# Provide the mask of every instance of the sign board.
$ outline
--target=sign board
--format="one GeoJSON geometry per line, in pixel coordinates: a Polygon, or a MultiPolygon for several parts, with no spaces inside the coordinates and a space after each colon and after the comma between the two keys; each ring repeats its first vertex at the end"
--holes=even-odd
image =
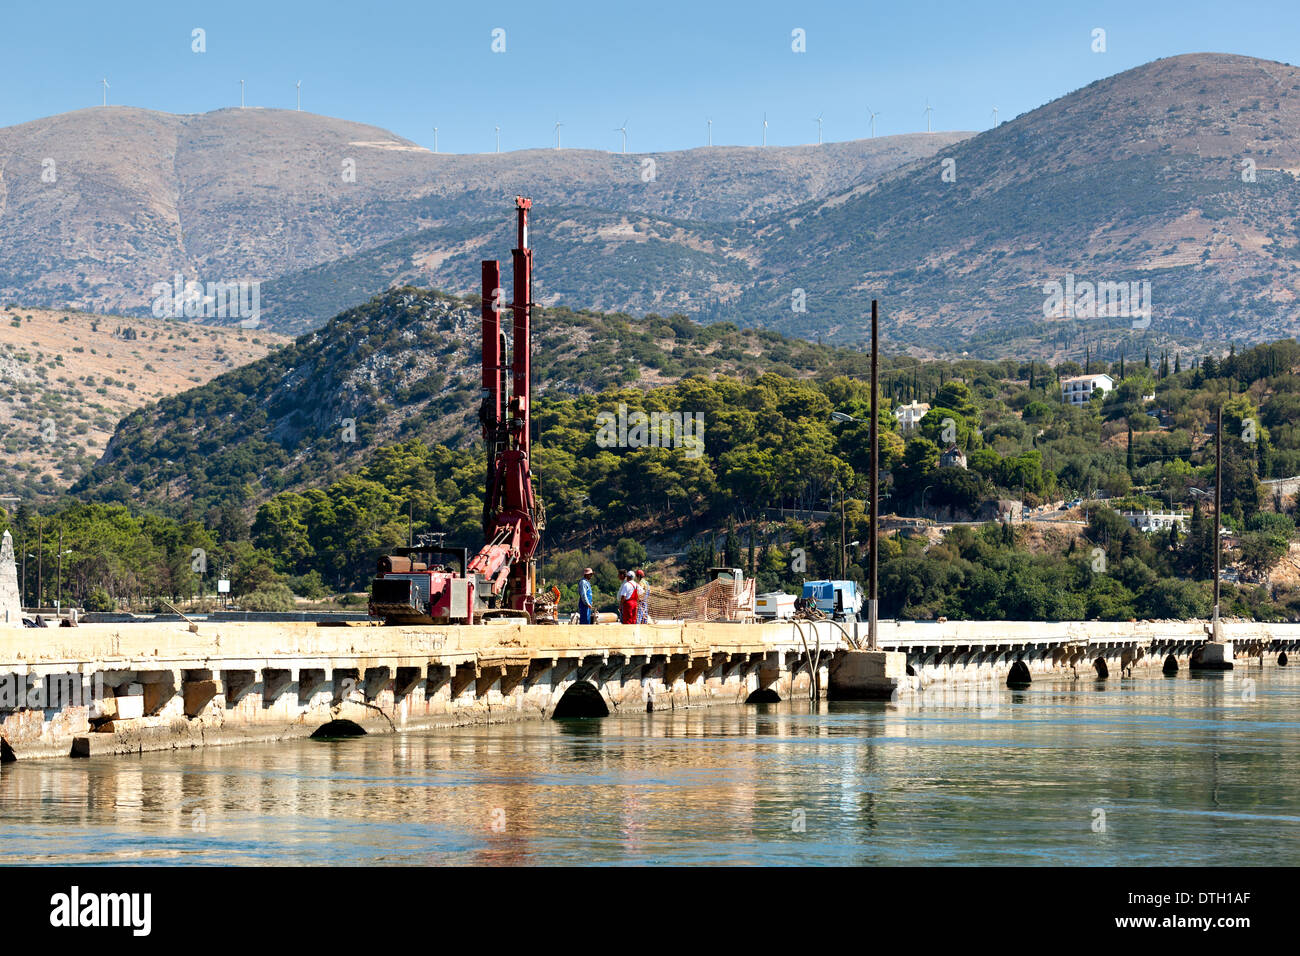
{"type": "Polygon", "coordinates": [[[217,589],[218,593],[226,594],[230,592],[230,580],[220,579],[217,584],[217,589]]]}

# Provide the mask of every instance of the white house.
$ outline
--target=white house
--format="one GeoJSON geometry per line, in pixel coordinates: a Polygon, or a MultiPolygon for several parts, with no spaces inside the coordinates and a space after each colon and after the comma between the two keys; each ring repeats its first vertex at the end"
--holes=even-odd
{"type": "Polygon", "coordinates": [[[1101,373],[1088,375],[1076,376],[1060,380],[1063,400],[1073,405],[1081,406],[1087,403],[1096,389],[1105,392],[1113,390],[1115,386],[1113,379],[1108,374],[1101,373]]]}
{"type": "Polygon", "coordinates": [[[1170,526],[1177,526],[1180,531],[1186,531],[1190,515],[1182,512],[1153,512],[1145,510],[1141,512],[1128,511],[1120,513],[1129,523],[1140,531],[1146,532],[1159,531],[1167,531],[1170,526]]]}
{"type": "Polygon", "coordinates": [[[920,421],[929,410],[931,406],[927,403],[913,401],[909,404],[897,406],[894,413],[902,433],[906,433],[917,427],[920,421]]]}

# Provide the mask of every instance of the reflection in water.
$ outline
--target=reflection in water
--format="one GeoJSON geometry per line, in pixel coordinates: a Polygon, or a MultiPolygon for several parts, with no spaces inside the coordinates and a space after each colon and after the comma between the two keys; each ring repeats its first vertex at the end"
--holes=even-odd
{"type": "Polygon", "coordinates": [[[18,761],[0,770],[0,862],[285,863],[328,864],[777,863],[1294,864],[1300,861],[1300,797],[1285,784],[1300,770],[1300,675],[1272,668],[1174,679],[1161,676],[1035,684],[1020,691],[997,687],[906,695],[892,703],[786,703],[457,729],[434,733],[223,748],[88,760],[18,761]]]}

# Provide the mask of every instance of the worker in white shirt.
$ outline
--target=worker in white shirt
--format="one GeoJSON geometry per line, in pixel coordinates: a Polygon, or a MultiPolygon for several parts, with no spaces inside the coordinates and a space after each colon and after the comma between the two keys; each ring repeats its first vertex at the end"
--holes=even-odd
{"type": "Polygon", "coordinates": [[[633,572],[629,570],[624,573],[625,580],[618,593],[621,622],[625,624],[633,624],[637,622],[637,589],[633,572]]]}

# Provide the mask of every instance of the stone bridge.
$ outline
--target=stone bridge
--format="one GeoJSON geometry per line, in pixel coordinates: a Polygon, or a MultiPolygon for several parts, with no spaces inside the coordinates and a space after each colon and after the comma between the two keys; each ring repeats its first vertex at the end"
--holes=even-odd
{"type": "MultiPolygon", "coordinates": [[[[1156,666],[1168,673],[1192,665],[1208,646],[1205,622],[880,622],[880,651],[862,651],[866,626],[825,623],[594,625],[378,626],[300,623],[236,622],[91,624],[73,628],[28,629],[0,624],[0,759],[117,753],[305,736],[318,732],[403,732],[482,722],[591,716],[788,699],[819,693],[834,699],[887,698],[938,682],[1002,681],[1024,685],[1036,677],[1104,679],[1156,666]]],[[[1283,664],[1300,642],[1300,626],[1223,623],[1228,661],[1283,664]]]]}

